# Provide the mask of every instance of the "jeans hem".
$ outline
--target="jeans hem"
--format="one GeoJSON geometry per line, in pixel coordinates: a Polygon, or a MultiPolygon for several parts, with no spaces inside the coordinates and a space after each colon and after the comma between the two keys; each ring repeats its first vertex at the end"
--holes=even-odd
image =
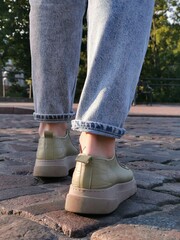
{"type": "Polygon", "coordinates": [[[94,134],[101,135],[114,138],[120,138],[125,134],[126,130],[123,128],[121,128],[110,125],[97,122],[90,121],[72,120],[71,122],[72,126],[72,130],[75,130],[83,132],[89,132],[94,134]]]}
{"type": "Polygon", "coordinates": [[[33,114],[34,120],[36,120],[40,122],[53,122],[51,123],[58,122],[66,122],[70,121],[74,118],[75,114],[76,113],[62,114],[39,114],[34,112],[33,114]]]}

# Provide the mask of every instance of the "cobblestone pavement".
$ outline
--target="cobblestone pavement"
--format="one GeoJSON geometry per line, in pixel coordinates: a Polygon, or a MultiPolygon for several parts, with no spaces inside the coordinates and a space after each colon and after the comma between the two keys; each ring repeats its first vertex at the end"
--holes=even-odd
{"type": "MultiPolygon", "coordinates": [[[[147,240],[180,240],[180,234],[180,133],[180,118],[144,117],[129,117],[126,122],[127,133],[124,137],[117,141],[117,155],[119,160],[131,167],[134,171],[138,186],[138,190],[137,194],[120,205],[118,209],[110,215],[102,216],[85,216],[69,213],[64,210],[64,203],[71,179],[70,175],[69,177],[58,179],[37,179],[33,178],[32,173],[38,139],[37,130],[37,124],[30,115],[2,115],[0,123],[0,240],[14,240],[19,239],[24,240],[46,240],[73,239],[110,240],[147,240]]],[[[73,133],[72,137],[76,146],[78,146],[78,133],[73,133]]]]}

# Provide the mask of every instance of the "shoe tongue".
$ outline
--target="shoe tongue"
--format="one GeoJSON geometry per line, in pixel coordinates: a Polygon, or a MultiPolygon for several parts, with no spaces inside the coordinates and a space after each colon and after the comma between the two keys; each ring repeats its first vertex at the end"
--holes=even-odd
{"type": "Polygon", "coordinates": [[[49,131],[45,131],[44,133],[44,137],[47,138],[53,138],[53,133],[49,131]]]}

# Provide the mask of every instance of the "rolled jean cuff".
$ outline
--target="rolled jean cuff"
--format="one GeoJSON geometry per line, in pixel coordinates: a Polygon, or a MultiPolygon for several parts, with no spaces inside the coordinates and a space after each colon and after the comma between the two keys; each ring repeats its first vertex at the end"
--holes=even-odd
{"type": "Polygon", "coordinates": [[[33,114],[34,120],[36,120],[40,122],[47,122],[51,123],[58,122],[66,122],[70,121],[74,118],[75,114],[74,112],[66,114],[39,114],[34,112],[33,114]]]}
{"type": "Polygon", "coordinates": [[[117,138],[121,138],[121,136],[125,134],[126,130],[123,128],[116,127],[114,126],[101,123],[97,122],[90,121],[72,120],[71,122],[72,126],[72,130],[75,130],[83,132],[89,132],[94,134],[101,135],[108,137],[117,138]]]}

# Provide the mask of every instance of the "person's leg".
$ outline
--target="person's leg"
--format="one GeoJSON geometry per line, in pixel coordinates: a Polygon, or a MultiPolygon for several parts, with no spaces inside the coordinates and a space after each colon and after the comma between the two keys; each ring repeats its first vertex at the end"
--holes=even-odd
{"type": "Polygon", "coordinates": [[[87,76],[83,91],[81,95],[78,110],[76,115],[76,119],[72,121],[72,129],[80,131],[103,135],[108,137],[119,138],[126,132],[123,126],[132,102],[147,48],[153,12],[154,1],[128,0],[127,1],[121,0],[114,1],[108,0],[96,0],[98,1],[88,0],[88,65],[87,76]]]}
{"type": "Polygon", "coordinates": [[[67,0],[65,1],[61,0],[30,0],[31,7],[30,18],[30,40],[32,60],[33,93],[34,97],[35,111],[34,116],[36,120],[43,122],[54,122],[52,123],[65,122],[71,119],[74,115],[72,108],[78,70],[82,31],[82,21],[86,6],[86,0],[67,0]]]}
{"type": "Polygon", "coordinates": [[[65,209],[69,211],[83,213],[93,213],[102,214],[109,213],[116,209],[119,204],[136,192],[136,185],[131,170],[124,166],[118,164],[116,158],[113,157],[115,150],[115,138],[120,138],[125,132],[123,125],[131,105],[143,62],[148,43],[151,23],[153,11],[154,1],[126,0],[118,0],[114,1],[110,0],[88,0],[88,69],[86,82],[82,93],[76,118],[72,123],[72,128],[81,132],[80,142],[83,154],[78,156],[70,190],[67,196],[65,209]]]}
{"type": "Polygon", "coordinates": [[[79,139],[81,148],[81,152],[87,155],[98,156],[100,157],[111,158],[115,155],[115,138],[111,137],[106,137],[102,135],[98,135],[88,132],[82,132],[79,139]]]}
{"type": "MultiPolygon", "coordinates": [[[[71,106],[73,102],[79,63],[82,29],[82,24],[83,16],[86,10],[86,4],[87,0],[30,0],[31,9],[30,14],[30,39],[32,62],[32,68],[33,90],[35,110],[34,114],[34,118],[40,122],[39,132],[40,138],[38,147],[37,156],[34,172],[34,176],[59,176],[67,174],[68,167],[63,171],[61,165],[63,161],[66,161],[66,156],[77,154],[77,150],[72,145],[67,132],[67,122],[75,116],[71,106]]],[[[74,165],[74,161],[70,161],[70,166],[74,165]]],[[[64,162],[63,165],[68,164],[64,162]]]]}

